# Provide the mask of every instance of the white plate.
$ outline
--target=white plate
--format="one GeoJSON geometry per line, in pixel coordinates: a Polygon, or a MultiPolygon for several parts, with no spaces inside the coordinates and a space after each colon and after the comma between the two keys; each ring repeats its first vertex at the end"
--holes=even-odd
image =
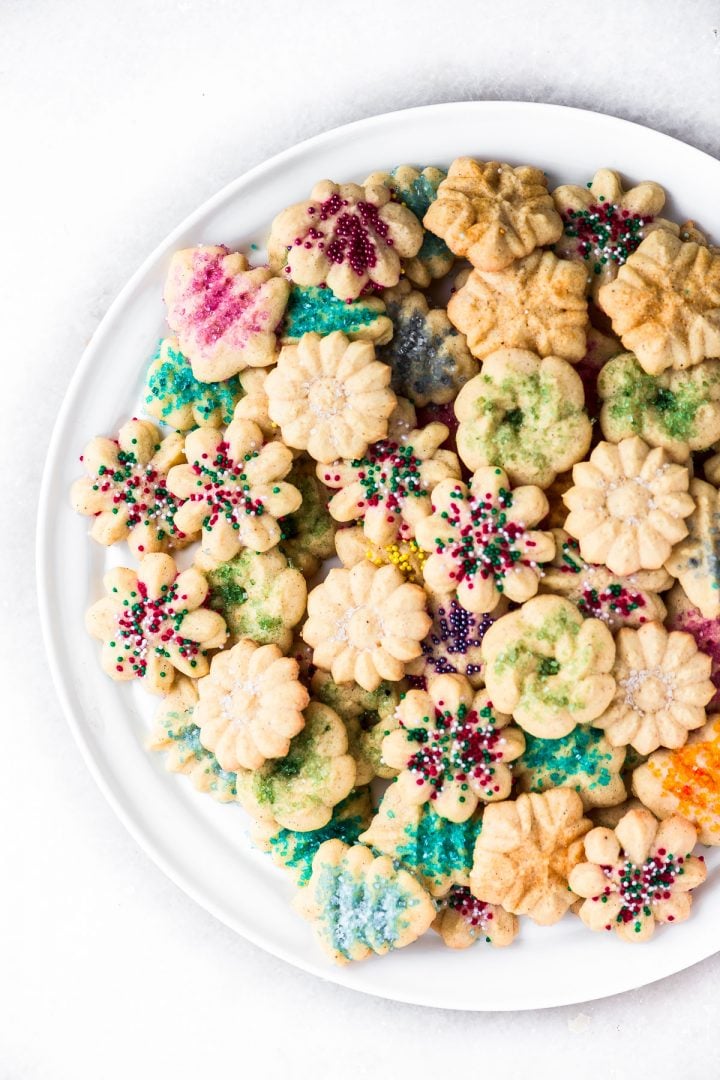
{"type": "Polygon", "coordinates": [[[78,366],[53,432],[42,488],[38,533],[38,574],[42,623],[53,675],[61,703],[90,770],[113,807],[140,845],[180,887],[225,923],[268,951],[310,972],[352,988],[401,1001],[458,1009],[501,1010],[544,1007],[589,1000],[643,985],[691,965],[720,949],[720,859],[711,857],[710,882],[701,890],[689,923],[659,932],[651,944],[631,949],[609,935],[593,935],[571,916],[552,929],[540,929],[523,919],[521,937],[506,951],[479,945],[459,953],[444,948],[435,933],[384,959],[336,969],[319,952],[308,926],[289,907],[291,887],[269,858],[253,850],[246,836],[244,812],[195,793],[186,778],[166,773],[162,755],[148,753],[142,748],[156,701],[136,687],[114,685],[100,670],[98,645],[83,632],[83,610],[100,595],[104,567],[130,557],[124,545],[109,552],[87,539],[87,521],[69,510],[68,488],[80,469],[77,459],[87,439],[98,433],[113,433],[127,416],[137,411],[144,370],[163,329],[162,289],[169,256],[175,248],[201,243],[223,243],[244,249],[264,240],[272,216],[286,205],[305,198],[318,178],[361,181],[370,171],[403,163],[446,165],[459,154],[538,165],[547,170],[551,188],[560,182],[584,183],[601,165],[619,169],[629,180],[657,179],[671,194],[668,216],[695,219],[714,236],[720,236],[720,162],[660,133],[611,117],[556,106],[501,102],[477,102],[431,106],[372,118],[320,135],[279,155],[229,185],[184,222],[143,264],[110,308],[78,366]]]}

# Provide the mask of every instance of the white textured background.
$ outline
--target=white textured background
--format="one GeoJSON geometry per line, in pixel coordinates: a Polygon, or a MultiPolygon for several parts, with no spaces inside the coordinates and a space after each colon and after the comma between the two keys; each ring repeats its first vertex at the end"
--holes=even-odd
{"type": "Polygon", "coordinates": [[[243,942],[184,897],[140,852],[106,805],[80,760],[54,698],[36,625],[32,544],[36,496],[50,427],[77,358],[124,280],[173,226],[220,186],[255,163],[308,135],[374,113],[428,102],[474,98],[533,99],[583,106],[644,122],[717,155],[720,151],[720,7],[710,0],[554,0],[443,0],[367,0],[359,5],[299,0],[0,0],[0,361],[5,404],[0,425],[0,460],[3,469],[2,646],[4,752],[0,763],[0,1080],[111,1080],[122,1078],[260,1075],[266,1080],[283,1077],[521,1076],[581,1075],[585,1079],[678,1074],[690,1079],[718,1076],[718,957],[653,987],[602,1002],[538,1013],[487,1016],[424,1010],[371,999],[313,980],[243,942]]]}

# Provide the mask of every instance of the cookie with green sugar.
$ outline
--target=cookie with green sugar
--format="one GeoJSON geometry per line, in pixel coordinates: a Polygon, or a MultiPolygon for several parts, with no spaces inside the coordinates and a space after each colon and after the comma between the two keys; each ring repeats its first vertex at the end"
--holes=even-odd
{"type": "Polygon", "coordinates": [[[679,370],[669,369],[657,375],[648,374],[642,368],[633,354],[626,352],[609,361],[599,373],[597,388],[601,400],[600,423],[604,437],[615,444],[636,434],[651,446],[664,448],[676,462],[688,462],[691,452],[705,450],[720,438],[720,360],[706,360],[691,368],[679,370]]]}
{"type": "Polygon", "coordinates": [[[194,376],[189,359],[181,352],[177,338],[167,337],[160,342],[147,370],[144,398],[144,409],[147,414],[179,431],[187,431],[198,426],[219,427],[231,423],[235,406],[243,394],[238,377],[234,376],[219,382],[201,382],[194,376]]]}
{"type": "Polygon", "coordinates": [[[389,779],[397,775],[397,770],[381,761],[381,747],[384,737],[399,725],[395,713],[406,688],[405,682],[395,683],[381,682],[376,690],[366,691],[356,683],[337,684],[327,671],[316,671],[310,684],[312,696],[332,708],[342,719],[347,730],[349,751],[356,761],[357,771],[356,784],[366,784],[376,777],[389,779]]]}
{"type": "Polygon", "coordinates": [[[298,510],[282,519],[281,523],[283,538],[279,546],[291,564],[309,578],[316,574],[322,562],[335,554],[335,535],[337,526],[328,510],[329,491],[316,475],[316,463],[305,454],[301,454],[292,467],[287,480],[301,492],[302,502],[298,510]]]}
{"type": "Polygon", "coordinates": [[[355,761],[349,753],[347,736],[343,722],[333,710],[317,701],[312,701],[304,711],[305,727],[292,741],[288,754],[284,758],[266,762],[260,769],[238,773],[238,800],[255,820],[294,831],[307,832],[322,828],[331,820],[334,807],[349,795],[355,784],[356,772],[355,761]]]}
{"type": "Polygon", "coordinates": [[[612,806],[623,802],[628,797],[621,774],[625,757],[625,747],[613,747],[599,730],[586,726],[579,726],[561,739],[543,739],[527,734],[525,751],[515,764],[514,769],[520,791],[540,793],[554,787],[570,787],[578,793],[586,810],[598,806],[612,806]]]}
{"type": "Polygon", "coordinates": [[[369,341],[379,345],[389,341],[393,332],[392,324],[386,313],[385,304],[378,296],[364,297],[348,302],[335,296],[328,287],[292,285],[281,331],[282,344],[297,342],[305,333],[312,332],[325,336],[335,331],[341,331],[351,340],[369,341]]]}
{"type": "Polygon", "coordinates": [[[200,728],[193,720],[198,699],[197,682],[184,676],[178,676],[171,691],[162,701],[155,715],[153,727],[147,743],[148,750],[165,753],[165,765],[168,771],[186,775],[198,791],[209,794],[220,802],[234,801],[237,793],[236,784],[237,774],[221,768],[214,754],[205,748],[200,741],[200,728]]]}
{"type": "Polygon", "coordinates": [[[244,549],[234,559],[207,567],[199,555],[199,567],[205,570],[209,586],[208,606],[223,614],[231,634],[236,638],[249,638],[259,644],[276,644],[285,651],[291,646],[294,628],[304,616],[307,594],[305,579],[301,571],[290,566],[287,557],[276,547],[266,552],[260,553],[244,549]]]}

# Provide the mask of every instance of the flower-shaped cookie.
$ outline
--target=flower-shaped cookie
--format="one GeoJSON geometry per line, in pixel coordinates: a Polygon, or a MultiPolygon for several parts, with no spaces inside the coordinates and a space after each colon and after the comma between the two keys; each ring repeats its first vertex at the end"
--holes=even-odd
{"type": "Polygon", "coordinates": [[[616,636],[616,659],[612,671],[617,684],[615,696],[602,714],[592,720],[593,725],[602,729],[613,746],[631,745],[641,754],[648,754],[659,747],[677,748],[685,743],[690,730],[700,727],[705,721],[705,708],[716,691],[710,679],[711,663],[710,657],[699,651],[692,635],[677,631],[668,632],[660,622],[650,622],[637,629],[622,628],[616,636]]]}
{"type": "Polygon", "coordinates": [[[519,930],[519,922],[517,917],[505,911],[501,906],[489,904],[474,897],[468,887],[453,886],[443,903],[432,927],[440,934],[445,945],[451,948],[462,949],[469,947],[479,941],[483,941],[496,947],[503,947],[512,943],[519,930]]]}
{"type": "Polygon", "coordinates": [[[691,733],[686,744],[677,750],[660,749],[651,754],[647,762],[635,769],[632,779],[633,790],[650,810],[662,820],[677,813],[688,819],[697,830],[699,843],[712,846],[720,846],[720,716],[714,714],[703,727],[691,733]]]}
{"type": "Polygon", "coordinates": [[[692,635],[699,649],[711,657],[711,678],[716,689],[715,696],[706,707],[708,712],[720,711],[720,619],[713,617],[705,618],[697,607],[689,600],[680,583],[676,581],[666,598],[667,612],[666,627],[670,630],[683,631],[692,635]]]}
{"type": "Polygon", "coordinates": [[[339,490],[330,500],[328,508],[333,518],[342,523],[361,519],[364,533],[372,543],[384,546],[399,540],[413,539],[418,522],[431,514],[430,492],[444,479],[459,480],[461,467],[454,452],[440,449],[449,434],[447,427],[440,423],[430,423],[427,427],[410,432],[401,443],[383,440],[370,446],[363,457],[318,466],[317,473],[319,479],[330,488],[339,490]]]}
{"type": "Polygon", "coordinates": [[[705,450],[720,437],[720,360],[705,361],[687,370],[669,370],[655,376],[644,372],[632,353],[623,353],[606,364],[598,375],[597,390],[602,403],[600,422],[603,434],[608,441],[617,443],[636,434],[650,445],[666,448],[673,460],[683,463],[689,460],[691,451],[705,450]]]}
{"type": "Polygon", "coordinates": [[[542,595],[529,600],[521,608],[498,619],[485,634],[482,645],[487,690],[496,708],[511,714],[524,730],[540,738],[559,739],[569,734],[576,725],[591,722],[605,710],[615,693],[615,680],[610,673],[615,657],[615,648],[611,633],[603,622],[597,619],[584,619],[574,604],[558,596],[542,595]]]}
{"type": "Polygon", "coordinates": [[[194,376],[202,382],[217,382],[228,378],[248,367],[263,367],[272,364],[277,354],[276,330],[281,322],[289,292],[288,283],[275,276],[265,267],[251,268],[244,255],[230,252],[225,246],[201,246],[176,252],[172,257],[165,285],[164,296],[168,309],[167,320],[170,327],[177,335],[181,352],[190,360],[194,376]]]}
{"type": "Polygon", "coordinates": [[[508,606],[507,600],[501,598],[500,604],[490,613],[475,614],[461,605],[456,596],[429,596],[428,607],[433,617],[433,624],[422,644],[423,655],[406,666],[409,675],[428,680],[439,674],[459,674],[465,676],[476,690],[483,685],[481,647],[484,634],[499,616],[506,613],[508,606]]]}
{"type": "Polygon", "coordinates": [[[338,685],[327,671],[315,671],[312,676],[310,686],[312,697],[333,709],[345,723],[348,739],[348,751],[355,760],[357,768],[356,785],[368,784],[377,776],[387,780],[397,775],[397,770],[381,761],[381,746],[383,738],[399,725],[395,715],[398,704],[406,689],[405,683],[394,683],[382,682],[373,692],[366,691],[355,682],[338,685]]]}
{"type": "Polygon", "coordinates": [[[185,460],[184,441],[181,435],[175,434],[163,439],[157,427],[149,421],[133,419],[123,425],[116,440],[100,437],[93,438],[85,449],[81,459],[88,475],[77,480],[72,486],[70,498],[74,511],[95,518],[89,535],[105,547],[125,538],[135,556],[183,546],[195,537],[190,529],[183,531],[174,520],[183,501],[174,497],[167,487],[167,475],[170,468],[185,460]]]}
{"type": "Polygon", "coordinates": [[[489,805],[484,812],[482,830],[476,844],[470,886],[472,893],[480,900],[501,905],[508,912],[527,915],[539,925],[552,925],[563,917],[576,898],[568,886],[568,876],[583,857],[582,838],[592,824],[583,814],[583,805],[577,793],[566,788],[557,788],[541,794],[522,794],[515,800],[489,805]]]}
{"type": "Polygon", "coordinates": [[[591,182],[584,186],[562,185],[552,192],[555,205],[563,220],[564,232],[554,249],[564,258],[577,259],[584,262],[592,294],[596,298],[600,286],[616,278],[618,270],[649,233],[659,228],[673,228],[673,224],[657,217],[665,203],[665,192],[659,184],[647,180],[627,190],[623,188],[622,179],[617,172],[604,168],[596,172],[591,182]]]}
{"type": "Polygon", "coordinates": [[[690,483],[690,494],[696,506],[687,520],[688,535],[676,544],[665,563],[666,569],[677,578],[690,601],[697,607],[705,618],[720,618],[720,492],[713,485],[694,478],[690,483]]]}
{"type": "Polygon", "coordinates": [[[334,680],[340,684],[354,680],[367,690],[375,690],[382,680],[397,682],[403,677],[406,663],[421,654],[421,643],[433,621],[426,610],[426,597],[422,587],[406,582],[400,571],[392,566],[375,567],[368,562],[359,563],[350,570],[333,568],[323,583],[313,589],[308,598],[308,617],[301,635],[314,649],[313,660],[317,667],[331,671],[334,680]]]}
{"type": "Polygon", "coordinates": [[[277,365],[269,375],[265,384],[271,419],[280,426],[283,439],[288,446],[306,450],[317,462],[328,463],[340,457],[351,458],[363,456],[369,444],[387,437],[388,419],[396,405],[396,397],[390,387],[391,369],[376,359],[373,345],[368,342],[350,342],[340,331],[323,338],[313,333],[305,334],[296,345],[283,346],[277,365]]]}
{"type": "Polygon", "coordinates": [[[511,717],[497,712],[486,690],[476,691],[462,675],[441,675],[429,681],[428,690],[410,690],[396,710],[401,725],[382,740],[382,761],[401,771],[397,783],[398,797],[410,805],[421,805],[431,799],[435,812],[449,821],[462,822],[471,817],[479,804],[508,798],[512,783],[511,763],[524,751],[525,743],[522,732],[510,725],[511,717]]]}
{"type": "Polygon", "coordinates": [[[332,709],[314,700],[304,709],[305,725],[301,732],[292,740],[288,754],[279,760],[268,760],[260,769],[239,772],[237,782],[238,800],[253,818],[268,825],[274,824],[293,831],[308,832],[325,827],[331,819],[334,807],[348,796],[355,784],[356,768],[354,760],[348,752],[347,736],[342,721],[332,709]]]}
{"type": "Polygon", "coordinates": [[[365,296],[351,302],[337,298],[329,288],[313,286],[303,287],[294,285],[291,289],[283,323],[281,339],[283,344],[296,342],[306,333],[311,332],[326,336],[335,331],[343,332],[350,340],[366,340],[378,345],[388,342],[393,334],[393,325],[387,315],[384,301],[375,296],[365,296]]]}
{"type": "Polygon", "coordinates": [[[307,579],[313,577],[318,571],[322,562],[335,554],[335,522],[328,509],[330,493],[317,477],[315,462],[304,454],[296,459],[286,480],[301,493],[302,503],[298,509],[281,520],[282,536],[280,547],[292,565],[300,569],[307,579]]]}
{"type": "Polygon", "coordinates": [[[585,860],[572,869],[569,879],[570,889],[585,899],[578,912],[584,924],[593,931],[614,930],[622,940],[632,942],[646,941],[653,935],[656,924],[681,922],[689,917],[692,902],[691,891],[706,880],[707,873],[704,861],[691,855],[697,840],[696,829],[685,819],[678,816],[670,817],[660,824],[649,810],[643,808],[628,811],[613,830],[600,827],[591,830],[584,838],[585,860]]]}
{"type": "Polygon", "coordinates": [[[339,529],[335,535],[336,554],[343,566],[349,569],[367,559],[375,566],[394,565],[409,582],[423,584],[423,569],[426,558],[426,554],[413,539],[406,541],[400,539],[390,544],[381,546],[370,541],[360,526],[339,529]]]}
{"type": "Polygon", "coordinates": [[[536,594],[541,573],[541,564],[550,560],[556,551],[552,534],[532,529],[547,513],[548,501],[539,487],[527,486],[511,489],[507,476],[500,468],[484,467],[474,473],[469,487],[461,481],[443,480],[432,491],[432,515],[416,522],[416,537],[421,547],[430,553],[424,565],[424,576],[430,590],[446,595],[456,592],[461,605],[475,614],[492,612],[503,594],[513,601],[521,602],[536,594]]]}
{"type": "Polygon", "coordinates": [[[390,191],[382,185],[362,186],[352,183],[339,185],[325,179],[314,186],[309,200],[294,205],[281,212],[273,221],[268,246],[270,265],[297,285],[314,286],[325,284],[341,300],[354,300],[369,285],[386,288],[397,284],[401,271],[401,260],[418,254],[423,238],[423,229],[415,215],[399,202],[391,201],[390,191]]]}
{"type": "Polygon", "coordinates": [[[666,229],[659,229],[647,237],[619,270],[617,279],[599,289],[598,304],[611,318],[613,328],[627,349],[635,353],[642,368],[650,374],[658,374],[668,368],[687,368],[707,358],[720,356],[720,255],[694,243],[685,243],[666,229]]]}
{"type": "Polygon", "coordinates": [[[579,794],[586,810],[599,806],[612,806],[624,802],[627,794],[621,774],[626,754],[624,747],[614,748],[601,732],[590,727],[578,726],[562,739],[542,739],[527,734],[525,751],[514,767],[520,792],[540,792],[557,787],[570,788],[579,794]]]}
{"type": "Polygon", "coordinates": [[[146,377],[144,405],[147,414],[179,431],[186,431],[198,426],[219,427],[229,423],[232,419],[235,406],[243,393],[237,376],[218,382],[200,382],[193,373],[190,362],[180,350],[177,338],[167,337],[161,341],[150,363],[146,377]]]}
{"type": "Polygon", "coordinates": [[[232,560],[216,565],[206,573],[209,587],[208,606],[223,616],[232,635],[237,639],[249,638],[259,644],[276,644],[284,651],[290,648],[293,636],[292,631],[304,616],[307,597],[307,588],[303,574],[297,569],[290,567],[287,559],[277,547],[261,554],[245,549],[232,560]]]}
{"type": "Polygon", "coordinates": [[[95,603],[86,613],[86,628],[91,635],[103,642],[101,664],[106,673],[117,682],[140,678],[150,693],[164,694],[170,690],[176,670],[195,679],[206,674],[209,667],[206,651],[223,646],[227,635],[224,619],[218,613],[202,608],[209,588],[205,579],[194,567],[179,574],[173,557],[153,552],[142,557],[137,571],[122,567],[112,568],[103,578],[107,595],[95,603]]]}
{"type": "Polygon", "coordinates": [[[258,769],[268,759],[284,758],[290,750],[290,740],[301,731],[304,725],[303,711],[310,701],[308,691],[299,681],[299,666],[295,660],[284,656],[276,644],[259,645],[245,638],[232,648],[216,655],[211,662],[210,673],[198,683],[199,701],[194,720],[201,729],[201,743],[215,754],[222,768],[228,771],[243,769],[258,769]]]}
{"type": "Polygon", "coordinates": [[[581,555],[579,542],[562,529],[552,529],[556,545],[555,559],[543,567],[541,590],[565,596],[575,604],[584,616],[602,619],[613,631],[622,626],[636,627],[653,620],[662,621],[666,614],[666,608],[658,593],[671,587],[672,579],[665,569],[644,570],[625,576],[616,575],[605,566],[586,562],[581,555]]]}
{"type": "Polygon", "coordinates": [[[166,755],[165,763],[168,771],[188,776],[196,790],[207,793],[220,802],[234,801],[237,793],[235,772],[223,770],[214,754],[203,746],[200,740],[200,730],[194,718],[198,697],[196,680],[181,675],[176,678],[170,691],[163,699],[154,718],[154,726],[147,744],[150,750],[162,752],[166,755]]]}
{"type": "Polygon", "coordinates": [[[582,359],[586,351],[587,304],[585,291],[586,277],[583,267],[576,263],[560,260],[550,251],[537,251],[498,272],[474,270],[466,277],[457,279],[458,290],[450,297],[447,308],[449,320],[467,336],[467,343],[474,357],[482,359],[501,348],[517,348],[533,351],[542,356],[554,355],[572,362],[582,359]]]}
{"type": "Polygon", "coordinates": [[[540,358],[531,352],[502,348],[485,359],[481,372],[462,388],[455,402],[455,413],[460,422],[457,434],[458,453],[463,461],[472,471],[482,465],[497,465],[504,468],[513,484],[536,484],[544,488],[549,486],[556,476],[584,457],[591,442],[591,425],[584,408],[584,390],[580,378],[568,363],[556,357],[540,358]]]}
{"type": "Polygon", "coordinates": [[[570,512],[565,523],[566,531],[580,541],[580,553],[588,562],[606,565],[615,574],[628,575],[642,569],[659,570],[670,556],[673,546],[689,534],[686,520],[694,510],[695,502],[689,490],[688,468],[672,462],[664,448],[650,448],[640,437],[632,437],[615,444],[600,442],[588,459],[573,467],[574,486],[564,494],[563,499],[570,512]]]}
{"type": "Polygon", "coordinates": [[[251,421],[236,418],[223,433],[210,428],[201,428],[188,434],[184,445],[188,464],[176,466],[170,470],[167,481],[169,490],[185,502],[175,516],[175,525],[187,533],[202,529],[202,552],[208,558],[220,562],[232,559],[243,547],[262,552],[274,547],[281,539],[282,531],[277,519],[298,509],[302,501],[300,492],[290,484],[282,481],[292,466],[292,452],[277,441],[264,444],[261,429],[251,421]]]}
{"type": "Polygon", "coordinates": [[[453,162],[446,178],[439,186],[436,201],[431,204],[423,220],[425,227],[444,239],[452,253],[469,259],[476,268],[489,271],[501,270],[515,260],[530,254],[536,247],[554,243],[562,234],[562,221],[548,192],[544,173],[539,169],[528,166],[515,168],[495,161],[479,162],[463,156],[453,162]]]}
{"type": "Polygon", "coordinates": [[[474,845],[482,825],[478,814],[460,823],[450,821],[439,815],[430,804],[419,805],[407,803],[397,783],[387,789],[369,827],[360,837],[360,841],[381,853],[389,856],[409,870],[433,896],[439,897],[447,894],[453,885],[467,885],[473,861],[474,845]]]}
{"type": "MultiPolygon", "coordinates": [[[[390,173],[378,172],[372,173],[365,182],[366,187],[381,184],[388,188],[396,199],[411,210],[421,222],[430,206],[436,200],[438,187],[447,175],[443,170],[430,166],[420,170],[408,165],[394,167],[390,173]]],[[[421,247],[416,256],[403,260],[403,271],[408,280],[419,288],[427,288],[433,280],[444,277],[453,266],[454,256],[445,243],[437,236],[426,230],[421,247]]]]}
{"type": "Polygon", "coordinates": [[[378,357],[392,369],[392,388],[398,395],[404,395],[420,407],[430,402],[444,404],[453,400],[461,386],[477,373],[478,367],[469,349],[464,335],[454,328],[444,309],[438,308],[431,310],[425,296],[410,287],[409,282],[403,281],[395,288],[382,294],[395,330],[391,340],[377,350],[378,357]]]}
{"type": "Polygon", "coordinates": [[[319,943],[337,964],[364,959],[373,954],[386,955],[390,950],[410,945],[430,927],[437,912],[432,899],[412,875],[402,869],[396,870],[389,856],[374,857],[370,849],[359,844],[349,847],[340,840],[331,840],[321,845],[314,858],[310,882],[294,899],[293,906],[300,915],[313,923],[319,943]]]}

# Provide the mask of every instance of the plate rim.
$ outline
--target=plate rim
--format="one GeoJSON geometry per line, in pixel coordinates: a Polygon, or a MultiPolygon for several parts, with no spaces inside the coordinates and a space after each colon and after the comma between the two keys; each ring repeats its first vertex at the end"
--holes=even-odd
{"type": "Polygon", "coordinates": [[[70,699],[68,674],[62,670],[52,630],[52,616],[46,584],[49,577],[52,476],[57,460],[57,451],[85,373],[95,353],[100,352],[117,311],[123,307],[156,262],[170,250],[180,236],[245,186],[283,165],[285,161],[334,141],[340,135],[395,123],[401,116],[462,111],[472,112],[487,107],[508,113],[526,111],[558,116],[590,116],[609,125],[647,133],[667,143],[669,149],[677,145],[718,169],[720,162],[710,154],[682,140],[645,125],[609,113],[565,105],[534,101],[480,99],[433,103],[376,114],[327,129],[282,150],[235,177],[196,207],[150,251],[107,307],[87,343],[68,382],[47,445],[38,497],[35,543],[35,575],[41,634],[52,681],[64,716],[86,767],[105,799],[137,845],[179,889],[229,929],[279,959],[326,982],[375,997],[423,1007],[476,1012],[513,1012],[580,1004],[631,991],[691,968],[720,951],[720,941],[708,952],[648,977],[644,973],[636,983],[633,975],[630,984],[609,993],[603,989],[579,999],[573,990],[565,995],[555,993],[551,1001],[525,1000],[493,1007],[434,1003],[419,995],[357,985],[343,976],[353,968],[322,966],[320,962],[300,961],[279,943],[230,917],[164,854],[160,846],[137,825],[105,777],[92,752],[70,699]]]}

